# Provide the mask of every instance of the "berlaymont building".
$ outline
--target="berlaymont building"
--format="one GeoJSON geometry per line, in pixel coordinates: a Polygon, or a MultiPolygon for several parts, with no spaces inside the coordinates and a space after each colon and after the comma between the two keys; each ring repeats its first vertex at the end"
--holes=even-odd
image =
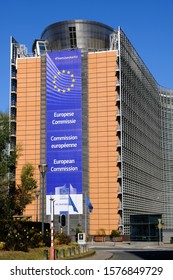
{"type": "Polygon", "coordinates": [[[33,40],[32,53],[28,53],[26,46],[18,42],[15,38],[11,37],[10,80],[10,111],[11,133],[11,150],[19,145],[23,148],[16,167],[16,185],[20,183],[21,168],[27,163],[31,163],[35,168],[35,178],[38,184],[38,191],[32,204],[28,205],[24,214],[34,220],[49,222],[53,204],[53,210],[56,230],[60,229],[59,217],[65,214],[66,220],[63,230],[70,234],[80,224],[81,229],[91,236],[97,236],[101,230],[108,237],[113,229],[119,230],[124,240],[141,241],[158,241],[158,238],[168,243],[173,235],[173,90],[160,86],[151,73],[121,28],[116,29],[99,22],[83,20],[67,20],[49,25],[42,33],[39,39],[33,40]]]}

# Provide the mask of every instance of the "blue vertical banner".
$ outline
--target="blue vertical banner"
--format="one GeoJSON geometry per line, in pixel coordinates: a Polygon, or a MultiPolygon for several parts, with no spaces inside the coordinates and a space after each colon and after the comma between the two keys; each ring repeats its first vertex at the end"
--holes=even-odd
{"type": "Polygon", "coordinates": [[[48,170],[46,174],[46,209],[47,214],[50,214],[50,197],[55,199],[54,207],[55,214],[61,214],[65,213],[74,214],[83,214],[82,200],[82,95],[81,72],[81,50],[66,50],[64,51],[47,52],[46,73],[46,158],[48,166],[48,170]]]}

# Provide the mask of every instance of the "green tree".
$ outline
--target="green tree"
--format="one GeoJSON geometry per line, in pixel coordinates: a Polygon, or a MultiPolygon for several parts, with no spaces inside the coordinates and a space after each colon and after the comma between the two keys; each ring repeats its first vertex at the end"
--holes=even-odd
{"type": "Polygon", "coordinates": [[[8,115],[3,113],[0,113],[0,181],[1,185],[5,182],[7,181],[8,165],[9,155],[8,151],[9,143],[9,126],[8,115]]]}
{"type": "Polygon", "coordinates": [[[26,207],[26,205],[30,204],[33,201],[34,197],[34,191],[37,187],[37,182],[34,178],[34,168],[32,164],[30,163],[28,163],[23,166],[21,174],[21,184],[17,186],[16,190],[15,191],[15,214],[20,215],[21,215],[26,207]]]}
{"type": "Polygon", "coordinates": [[[7,114],[5,113],[1,113],[0,111],[0,218],[8,217],[10,214],[10,207],[9,188],[9,182],[10,178],[9,173],[9,164],[12,165],[11,156],[9,152],[10,137],[9,136],[9,119],[7,114]]]}
{"type": "Polygon", "coordinates": [[[14,215],[18,215],[22,214],[27,204],[31,203],[34,197],[33,194],[33,190],[37,187],[37,183],[34,177],[34,167],[29,163],[24,166],[21,173],[21,182],[20,186],[15,187],[15,171],[17,160],[20,155],[22,150],[21,146],[17,146],[13,151],[10,151],[10,139],[9,118],[8,114],[0,112],[0,219],[11,219],[14,215]]]}

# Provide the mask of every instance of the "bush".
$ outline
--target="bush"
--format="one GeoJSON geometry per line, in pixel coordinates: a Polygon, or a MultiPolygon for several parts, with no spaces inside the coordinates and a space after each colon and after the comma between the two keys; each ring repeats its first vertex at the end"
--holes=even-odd
{"type": "Polygon", "coordinates": [[[77,243],[78,240],[78,233],[82,233],[82,231],[80,227],[82,226],[80,225],[82,224],[78,223],[76,228],[71,230],[73,231],[71,232],[75,232],[75,237],[77,243]]]}
{"type": "Polygon", "coordinates": [[[0,250],[3,250],[5,246],[5,242],[0,242],[0,250]]]}
{"type": "Polygon", "coordinates": [[[120,235],[120,234],[119,230],[112,230],[110,236],[110,238],[117,237],[121,236],[120,235]]]}
{"type": "Polygon", "coordinates": [[[106,235],[105,230],[106,229],[102,229],[102,228],[98,230],[98,235],[105,236],[106,235]]]}
{"type": "Polygon", "coordinates": [[[54,239],[55,237],[55,244],[58,245],[64,244],[68,245],[71,241],[71,237],[62,232],[63,233],[60,232],[58,232],[56,233],[54,239]]]}
{"type": "Polygon", "coordinates": [[[45,234],[46,235],[42,236],[42,232],[37,229],[38,228],[32,227],[28,232],[28,237],[29,235],[28,242],[28,247],[32,248],[36,248],[45,246],[49,246],[50,244],[50,240],[49,241],[46,239],[50,239],[50,233],[49,233],[47,229],[46,228],[45,234]]]}
{"type": "Polygon", "coordinates": [[[38,223],[31,222],[15,221],[9,221],[11,222],[6,222],[4,225],[4,233],[1,233],[0,237],[3,242],[4,240],[5,244],[4,249],[8,250],[27,251],[28,251],[28,248],[35,248],[43,246],[50,246],[50,231],[46,225],[45,235],[43,236],[42,237],[42,232],[40,230],[40,226],[37,227],[38,223]]]}
{"type": "Polygon", "coordinates": [[[28,251],[28,238],[29,238],[27,230],[23,229],[23,227],[17,222],[13,225],[7,225],[8,229],[8,232],[7,237],[5,241],[5,247],[3,247],[7,250],[27,251],[28,251]]]}

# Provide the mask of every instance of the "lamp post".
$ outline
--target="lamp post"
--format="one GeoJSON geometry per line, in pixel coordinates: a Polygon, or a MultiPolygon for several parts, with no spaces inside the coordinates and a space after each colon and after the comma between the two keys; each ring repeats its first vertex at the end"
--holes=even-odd
{"type": "Polygon", "coordinates": [[[41,176],[42,180],[41,184],[42,200],[42,235],[44,235],[44,210],[45,194],[45,178],[46,172],[48,168],[48,165],[46,164],[41,164],[38,166],[41,176]]]}
{"type": "Polygon", "coordinates": [[[35,190],[36,204],[36,222],[38,222],[38,198],[40,194],[40,190],[38,189],[35,190]]]}

